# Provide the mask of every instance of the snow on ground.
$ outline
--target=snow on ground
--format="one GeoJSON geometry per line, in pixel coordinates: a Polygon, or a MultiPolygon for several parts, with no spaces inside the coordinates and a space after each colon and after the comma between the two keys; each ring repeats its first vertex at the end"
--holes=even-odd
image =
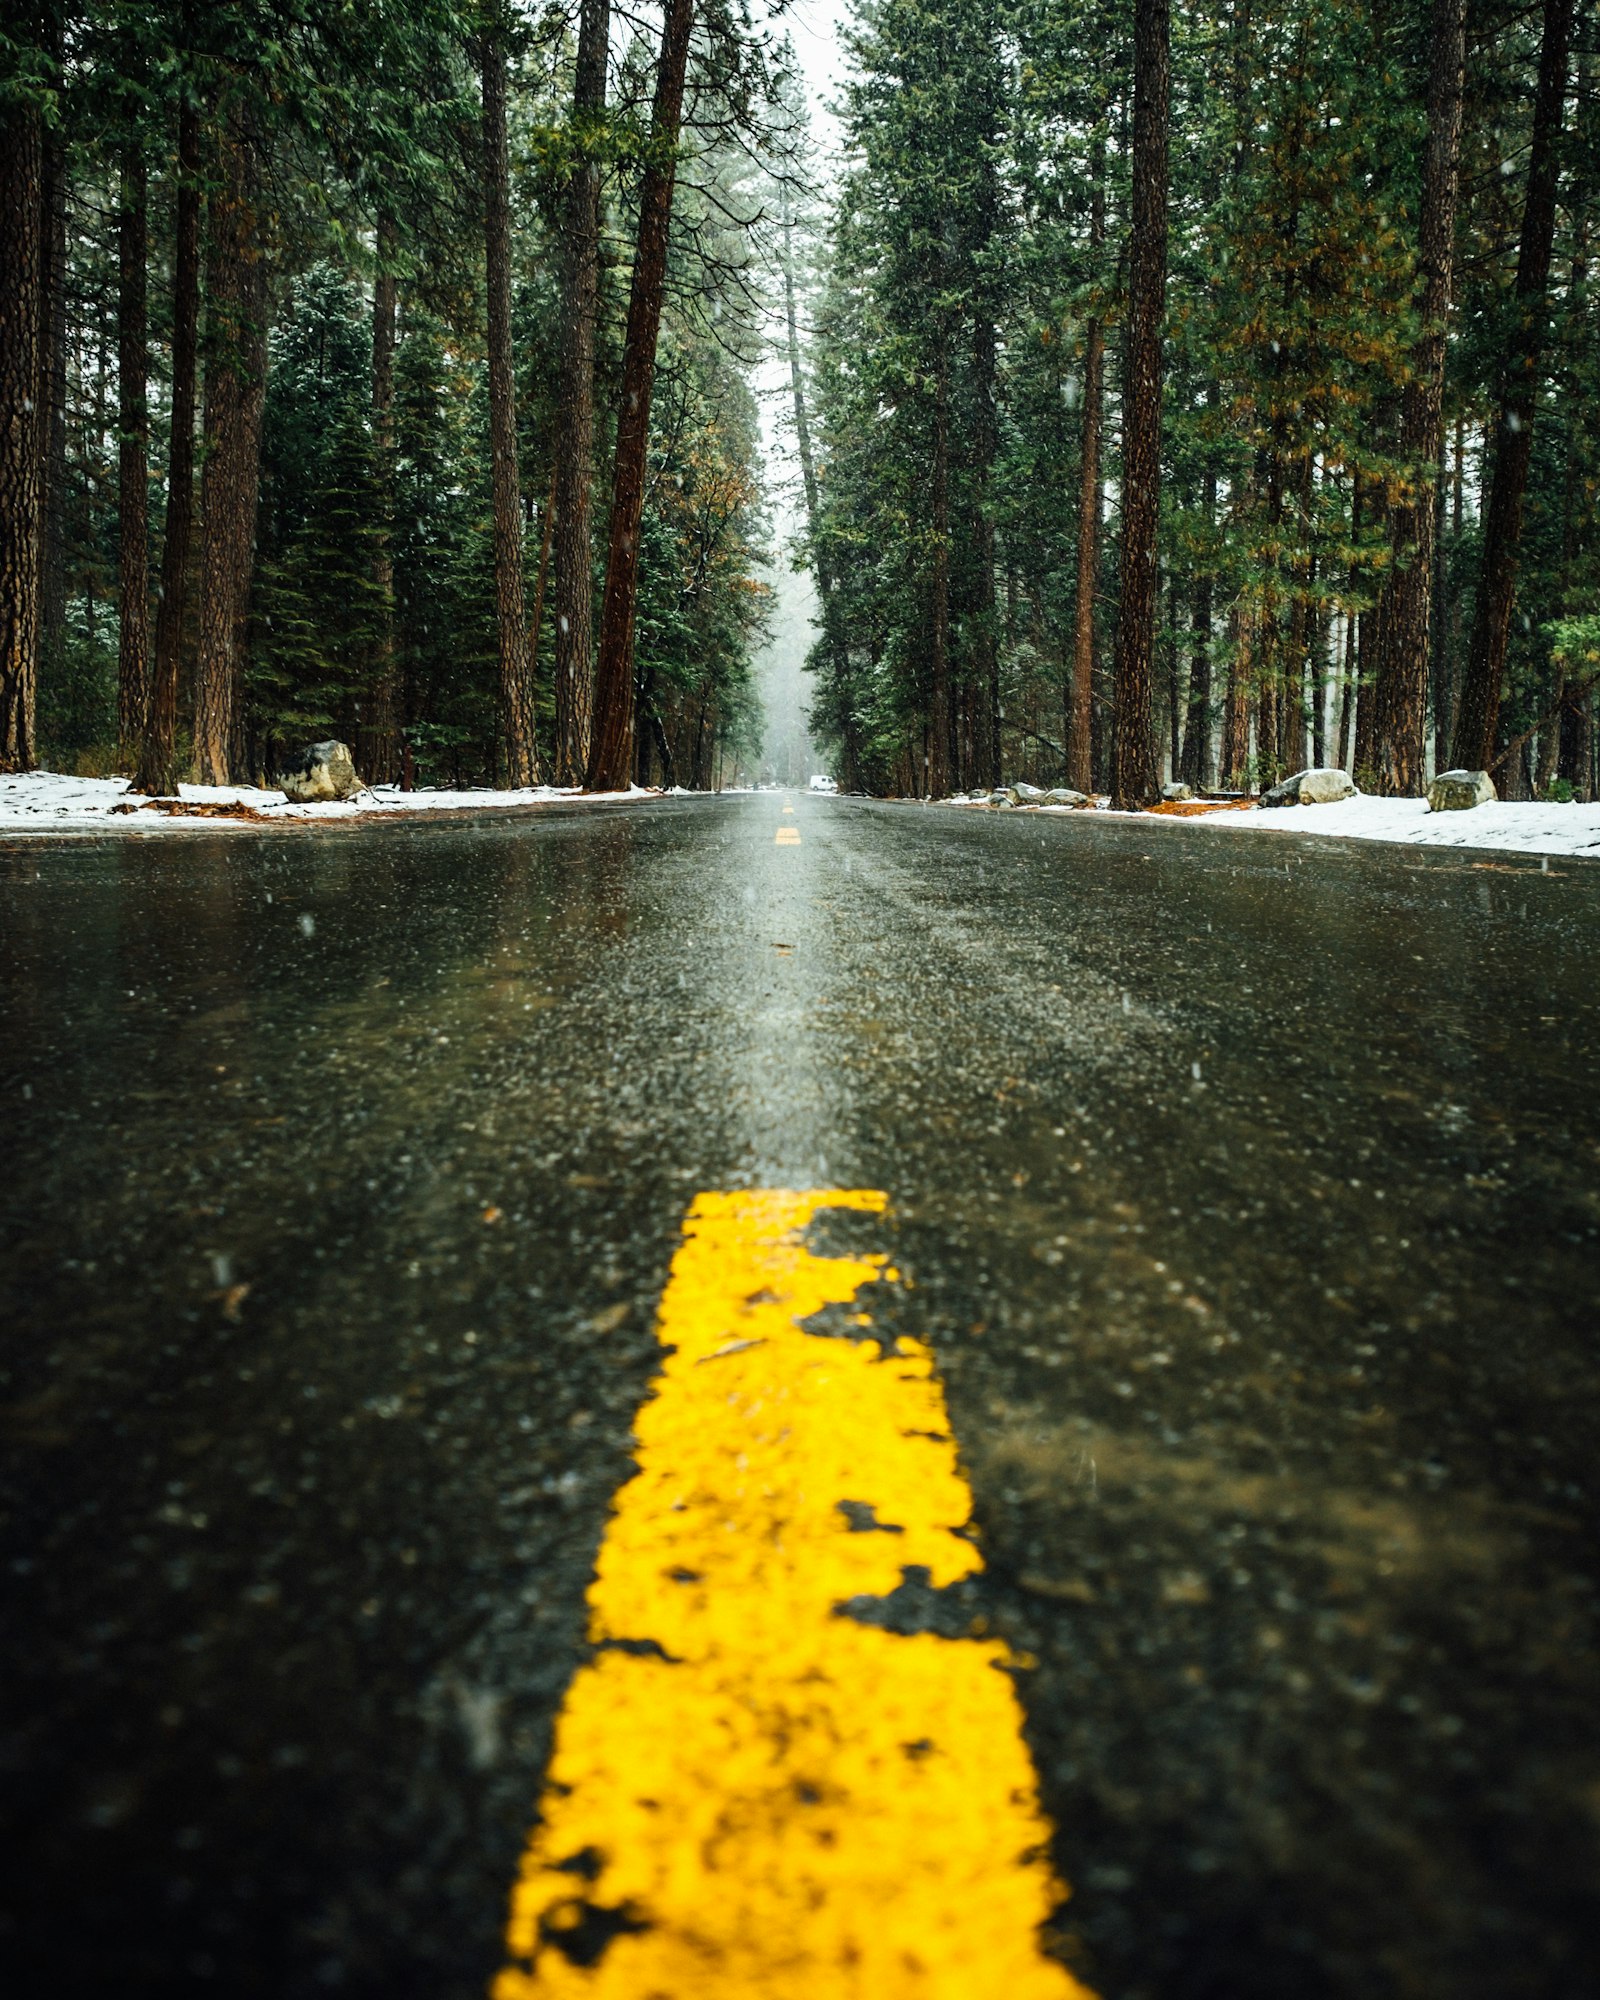
{"type": "Polygon", "coordinates": [[[169,801],[153,802],[130,790],[123,778],[83,778],[38,771],[16,776],[0,776],[0,836],[21,833],[186,831],[298,821],[335,821],[427,811],[499,809],[553,803],[602,804],[651,795],[636,787],[627,792],[588,795],[571,788],[539,787],[513,791],[479,790],[401,791],[391,786],[365,789],[350,800],[305,805],[290,802],[282,791],[244,786],[216,787],[180,785],[178,810],[169,801]]]}
{"type": "MultiPolygon", "coordinates": [[[[1467,810],[1430,812],[1425,799],[1357,796],[1336,803],[1209,812],[1181,823],[1225,830],[1271,831],[1455,848],[1600,858],[1600,805],[1497,801],[1467,810]]],[[[1157,814],[1119,815],[1148,823],[1164,816],[1157,814]]]]}
{"type": "MultiPolygon", "coordinates": [[[[1103,799],[1095,802],[1103,817],[1137,821],[1142,825],[1179,824],[1237,831],[1270,831],[1476,850],[1489,850],[1600,859],[1600,804],[1563,804],[1496,801],[1473,809],[1432,813],[1423,799],[1394,799],[1360,795],[1334,804],[1262,808],[1256,805],[1196,805],[1137,813],[1113,812],[1103,799]]],[[[1026,808],[1057,816],[1071,816],[1076,809],[1066,806],[1026,808]]],[[[957,799],[943,802],[970,810],[986,810],[981,803],[957,799]]]]}
{"type": "MultiPolygon", "coordinates": [[[[118,778],[80,778],[42,771],[0,778],[0,834],[182,831],[291,822],[342,821],[428,811],[481,811],[559,803],[608,804],[651,795],[636,787],[629,792],[587,795],[572,789],[540,787],[517,791],[365,789],[352,800],[308,805],[290,803],[281,791],[247,787],[180,786],[180,810],[151,803],[118,778]]],[[[1105,816],[1222,829],[1308,834],[1454,848],[1600,858],[1600,805],[1496,802],[1465,811],[1430,813],[1424,800],[1358,796],[1335,804],[1270,808],[1225,808],[1186,814],[1114,814],[1100,805],[1105,816]]],[[[1049,814],[1069,814],[1072,808],[1042,807],[1049,814]]]]}

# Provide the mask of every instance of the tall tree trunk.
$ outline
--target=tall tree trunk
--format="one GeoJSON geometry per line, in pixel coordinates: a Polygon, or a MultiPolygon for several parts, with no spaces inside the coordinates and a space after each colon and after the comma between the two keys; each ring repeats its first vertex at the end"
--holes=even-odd
{"type": "Polygon", "coordinates": [[[537,674],[537,668],[547,591],[547,583],[553,535],[556,475],[553,470],[549,491],[542,513],[539,555],[536,573],[534,605],[530,631],[530,658],[537,674]]]}
{"type": "Polygon", "coordinates": [[[198,355],[201,190],[200,121],[198,110],[186,100],[180,108],[178,124],[178,180],[175,223],[171,410],[166,513],[152,675],[135,788],[153,796],[170,795],[176,790],[175,735],[180,659],[185,615],[194,508],[194,437],[198,355]]]}
{"type": "MultiPolygon", "coordinates": [[[[1294,560],[1283,681],[1281,748],[1286,772],[1302,771],[1305,767],[1306,677],[1308,618],[1307,588],[1310,579],[1303,571],[1298,547],[1294,560]]],[[[1305,514],[1297,507],[1297,538],[1305,532],[1305,514]]]]}
{"type": "Polygon", "coordinates": [[[939,346],[935,385],[931,463],[931,567],[929,579],[930,676],[928,796],[944,799],[952,789],[953,737],[950,666],[949,403],[948,341],[942,327],[936,335],[939,346]]]}
{"type": "MultiPolygon", "coordinates": [[[[1258,456],[1259,475],[1266,492],[1267,552],[1260,598],[1257,662],[1257,761],[1259,781],[1263,787],[1276,782],[1283,773],[1279,747],[1285,736],[1282,724],[1284,705],[1284,640],[1282,610],[1284,484],[1281,439],[1258,456]]],[[[1283,418],[1274,419],[1274,433],[1283,430],[1283,418]]]]}
{"type": "Polygon", "coordinates": [[[1264,790],[1282,774],[1278,726],[1280,706],[1280,697],[1273,657],[1278,650],[1278,622],[1269,604],[1261,607],[1257,614],[1261,639],[1257,657],[1257,707],[1256,762],[1259,786],[1264,790]]]}
{"type": "Polygon", "coordinates": [[[1229,663],[1223,719],[1221,769],[1223,788],[1232,791],[1244,789],[1249,755],[1249,703],[1253,666],[1253,632],[1251,612],[1241,603],[1234,616],[1234,645],[1229,663]]]}
{"type": "Polygon", "coordinates": [[[1181,780],[1200,790],[1210,789],[1214,778],[1211,746],[1212,712],[1211,640],[1213,579],[1204,571],[1194,578],[1191,603],[1191,662],[1178,770],[1181,780]]]}
{"type": "Polygon", "coordinates": [[[1167,728],[1168,738],[1166,763],[1169,778],[1176,783],[1180,775],[1184,706],[1180,685],[1181,668],[1177,638],[1179,618],[1179,597],[1176,577],[1168,572],[1168,637],[1164,643],[1167,660],[1167,728]]]}
{"type": "Polygon", "coordinates": [[[119,757],[128,764],[138,755],[148,698],[148,465],[149,451],[147,322],[148,318],[147,242],[148,230],[147,168],[136,141],[123,159],[119,232],[118,367],[119,375],[119,615],[118,720],[119,757]]]}
{"type": "Polygon", "coordinates": [[[523,526],[517,440],[511,312],[510,202],[506,118],[506,76],[504,48],[493,29],[482,37],[482,131],[488,369],[494,550],[502,742],[506,783],[513,789],[537,783],[534,683],[528,645],[523,564],[523,526]]]}
{"type": "Polygon", "coordinates": [[[1114,659],[1112,791],[1114,805],[1127,810],[1151,803],[1158,795],[1152,734],[1152,669],[1158,589],[1157,551],[1162,405],[1162,343],[1165,303],[1170,75],[1170,0],[1134,0],[1135,74],[1132,229],[1130,249],[1123,457],[1123,520],[1120,603],[1114,659]]]}
{"type": "Polygon", "coordinates": [[[987,55],[982,67],[979,95],[975,105],[977,216],[969,252],[977,280],[973,302],[971,381],[974,404],[971,461],[973,485],[971,531],[976,574],[970,643],[970,676],[973,684],[971,760],[961,780],[997,786],[1001,778],[1001,737],[998,610],[995,574],[994,470],[999,450],[999,424],[996,404],[998,307],[990,273],[1002,202],[996,159],[1002,117],[998,10],[986,3],[979,19],[987,55]]]}
{"type": "Polygon", "coordinates": [[[1435,771],[1444,769],[1453,717],[1454,692],[1450,638],[1450,598],[1445,547],[1446,495],[1445,435],[1442,421],[1439,428],[1440,453],[1433,497],[1433,534],[1431,599],[1429,621],[1427,675],[1431,691],[1434,762],[1435,771]]]}
{"type": "MultiPolygon", "coordinates": [[[[1214,583],[1207,554],[1203,552],[1193,585],[1191,640],[1191,663],[1180,772],[1183,781],[1201,790],[1210,790],[1216,780],[1211,741],[1213,717],[1212,632],[1214,583]]],[[[1209,539],[1215,515],[1217,484],[1215,469],[1208,467],[1203,479],[1202,510],[1205,536],[1209,539]]],[[[1214,390],[1209,400],[1216,401],[1214,390]]]]}
{"type": "Polygon", "coordinates": [[[1327,724],[1328,690],[1332,632],[1332,611],[1326,608],[1319,610],[1314,621],[1314,636],[1310,666],[1312,762],[1316,768],[1325,768],[1327,760],[1327,724]]]}
{"type": "Polygon", "coordinates": [[[358,767],[370,783],[394,783],[401,774],[400,694],[395,624],[393,537],[395,498],[394,360],[397,336],[396,224],[388,212],[379,214],[376,231],[377,267],[374,280],[372,335],[372,439],[377,511],[372,571],[378,628],[358,747],[358,767]]]}
{"type": "Polygon", "coordinates": [[[639,220],[623,359],[622,401],[618,419],[608,554],[596,675],[594,726],[586,783],[590,790],[625,790],[632,766],[633,696],[633,640],[650,416],[685,80],[695,0],[668,0],[655,87],[648,161],[641,183],[639,220]]]}
{"type": "MultiPolygon", "coordinates": [[[[1557,775],[1572,785],[1576,799],[1589,800],[1592,731],[1595,691],[1592,681],[1575,689],[1568,689],[1561,709],[1557,775]]],[[[1577,439],[1568,433],[1563,570],[1570,577],[1579,552],[1581,524],[1590,504],[1583,490],[1582,459],[1577,439]]],[[[1568,297],[1576,301],[1586,298],[1589,269],[1589,217],[1581,214],[1575,221],[1568,297]]],[[[1588,66],[1580,56],[1577,125],[1580,131],[1586,127],[1590,81],[1588,66]]]]}
{"type": "Polygon", "coordinates": [[[1591,682],[1575,694],[1569,694],[1562,710],[1562,730],[1558,761],[1558,775],[1571,784],[1575,799],[1586,802],[1592,797],[1591,774],[1593,760],[1595,688],[1591,682]]]}
{"type": "MultiPolygon", "coordinates": [[[[1379,617],[1377,607],[1373,604],[1359,614],[1357,633],[1357,704],[1355,726],[1355,774],[1362,783],[1369,781],[1376,765],[1378,737],[1377,718],[1377,662],[1379,638],[1379,617]]],[[[1388,506],[1385,488],[1380,482],[1369,497],[1374,526],[1382,530],[1387,524],[1388,506]]]]}
{"type": "MultiPolygon", "coordinates": [[[[44,440],[42,450],[41,595],[38,679],[41,686],[59,684],[66,668],[68,578],[65,558],[68,504],[67,341],[67,253],[69,176],[66,141],[58,125],[44,134],[41,331],[40,418],[44,440]]],[[[59,60],[59,26],[54,51],[59,60]]]]}
{"type": "Polygon", "coordinates": [[[596,152],[606,103],[609,0],[582,0],[572,112],[573,137],[580,150],[565,197],[561,323],[561,400],[557,423],[555,523],[555,780],[562,784],[582,783],[589,755],[593,696],[593,535],[592,531],[594,355],[599,276],[600,173],[596,152]]]}
{"type": "Polygon", "coordinates": [[[1400,453],[1409,463],[1409,485],[1389,514],[1392,565],[1380,603],[1376,701],[1377,790],[1389,796],[1419,796],[1424,789],[1427,694],[1438,519],[1439,476],[1444,444],[1443,404],[1447,322],[1451,299],[1465,61],[1464,0],[1433,0],[1430,30],[1432,57],[1419,235],[1423,328],[1401,404],[1400,453]]]}
{"type": "Polygon", "coordinates": [[[1503,376],[1478,596],[1452,751],[1454,765],[1471,769],[1488,768],[1494,761],[1506,651],[1515,592],[1545,322],[1559,173],[1559,148],[1574,0],[1544,0],[1542,39],[1529,168],[1515,283],[1516,326],[1503,376]]]}
{"type": "Polygon", "coordinates": [[[26,771],[36,764],[35,717],[40,619],[44,439],[38,411],[41,371],[44,243],[43,134],[40,113],[13,102],[0,109],[0,311],[0,772],[26,771]]]}
{"type": "Polygon", "coordinates": [[[998,423],[995,399],[997,334],[986,301],[980,301],[973,341],[973,390],[976,405],[973,444],[974,502],[972,528],[976,577],[972,646],[972,669],[975,688],[974,765],[967,778],[992,787],[1000,782],[1000,718],[998,606],[995,579],[995,533],[992,492],[993,470],[998,450],[998,423]]]}
{"type": "MultiPolygon", "coordinates": [[[[1101,516],[1101,451],[1104,397],[1104,328],[1097,312],[1087,322],[1083,386],[1083,418],[1081,438],[1073,666],[1067,725],[1067,786],[1087,794],[1093,790],[1092,711],[1095,658],[1095,603],[1099,580],[1101,516]]],[[[1104,143],[1098,131],[1090,153],[1091,195],[1090,230],[1091,261],[1097,262],[1105,240],[1104,143]]]]}
{"type": "Polygon", "coordinates": [[[1348,608],[1344,615],[1343,644],[1343,675],[1340,699],[1336,761],[1339,767],[1346,770],[1350,768],[1355,705],[1355,695],[1358,666],[1356,651],[1356,618],[1348,608]]]}
{"type": "Polygon", "coordinates": [[[218,131],[215,176],[209,203],[208,301],[198,647],[196,665],[195,749],[197,776],[202,784],[228,784],[237,716],[243,633],[253,565],[262,415],[265,388],[267,285],[261,229],[257,143],[237,109],[225,116],[218,131]]]}

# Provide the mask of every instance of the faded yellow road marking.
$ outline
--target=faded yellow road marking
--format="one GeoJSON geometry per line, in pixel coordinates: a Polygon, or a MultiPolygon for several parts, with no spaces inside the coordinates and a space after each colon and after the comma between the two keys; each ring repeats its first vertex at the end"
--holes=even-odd
{"type": "Polygon", "coordinates": [[[801,845],[801,837],[798,829],[786,826],[781,826],[776,830],[775,845],[801,845]]]}
{"type": "Polygon", "coordinates": [[[795,812],[795,808],[790,804],[785,804],[782,808],[782,813],[785,815],[793,816],[795,812]]]}
{"type": "Polygon", "coordinates": [[[929,1348],[906,1339],[886,1358],[875,1343],[808,1335],[798,1322],[894,1274],[882,1257],[826,1258],[808,1252],[799,1235],[820,1209],[883,1210],[877,1191],[702,1193],[691,1207],[658,1316],[664,1363],[636,1425],[637,1474],[619,1493],[589,1593],[589,1639],[602,1650],[575,1677],[560,1718],[541,1811],[514,1894],[499,2000],[1085,2000],[1085,1989],[1041,1950],[1038,1934],[1064,1893],[1044,1856],[1048,1838],[1001,1642],[892,1634],[835,1612],[844,1599],[893,1591],[905,1565],[922,1565],[940,1587],[980,1569],[978,1551],[960,1533],[970,1509],[929,1348]]]}

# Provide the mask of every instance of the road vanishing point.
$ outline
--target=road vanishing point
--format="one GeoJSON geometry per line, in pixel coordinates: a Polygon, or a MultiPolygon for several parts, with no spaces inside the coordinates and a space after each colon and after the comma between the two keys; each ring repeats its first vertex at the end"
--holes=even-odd
{"type": "Polygon", "coordinates": [[[974,815],[791,791],[331,830],[0,843],[0,1556],[6,1656],[0,1958],[9,1995],[402,2000],[1577,2000],[1600,1994],[1600,1575],[1594,1438],[1600,1383],[1600,867],[1070,816],[974,815]]]}

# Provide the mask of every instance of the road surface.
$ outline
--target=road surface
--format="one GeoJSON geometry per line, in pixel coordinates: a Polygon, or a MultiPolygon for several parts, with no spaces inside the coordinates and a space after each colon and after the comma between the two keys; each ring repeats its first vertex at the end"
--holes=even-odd
{"type": "Polygon", "coordinates": [[[1594,1434],[1600,1377],[1600,869],[1240,834],[766,794],[439,826],[0,846],[5,1717],[0,1952],[10,1993],[260,1997],[763,1993],[971,2000],[1092,1990],[1108,2000],[1587,2000],[1600,1989],[1600,1675],[1594,1434]]]}

